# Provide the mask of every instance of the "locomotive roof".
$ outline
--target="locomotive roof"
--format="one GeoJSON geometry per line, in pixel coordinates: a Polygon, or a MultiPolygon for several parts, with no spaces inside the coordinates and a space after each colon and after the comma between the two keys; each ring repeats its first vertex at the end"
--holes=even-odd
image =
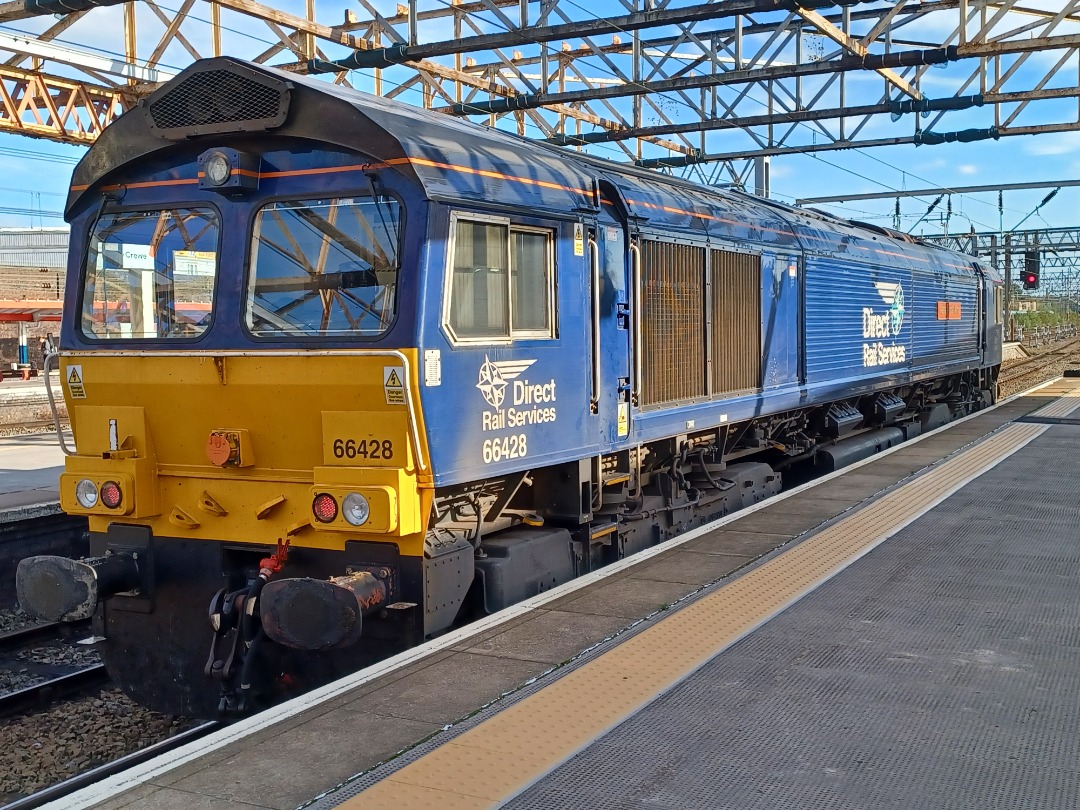
{"type": "Polygon", "coordinates": [[[721,242],[751,241],[789,249],[832,254],[883,265],[909,265],[913,262],[947,273],[973,273],[974,259],[913,241],[904,234],[846,221],[740,193],[708,188],[649,171],[540,143],[439,113],[417,108],[321,80],[223,57],[197,61],[107,128],[76,167],[67,206],[69,219],[80,197],[123,166],[195,136],[263,132],[312,140],[354,151],[413,175],[430,199],[462,202],[495,201],[531,212],[569,213],[596,210],[598,182],[642,228],[701,233],[721,242]]]}

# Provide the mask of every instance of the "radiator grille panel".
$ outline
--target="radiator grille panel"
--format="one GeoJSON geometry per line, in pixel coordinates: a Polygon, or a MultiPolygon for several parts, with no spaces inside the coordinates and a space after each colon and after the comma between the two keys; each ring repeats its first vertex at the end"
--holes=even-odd
{"type": "Polygon", "coordinates": [[[712,250],[711,255],[712,341],[713,361],[711,394],[728,395],[756,391],[760,388],[762,351],[761,344],[761,256],[718,250],[712,250]]]}
{"type": "Polygon", "coordinates": [[[646,241],[641,248],[642,272],[642,405],[649,406],[705,396],[705,248],[646,241]]]}
{"type": "Polygon", "coordinates": [[[147,110],[154,127],[167,135],[205,134],[218,132],[260,130],[270,129],[283,123],[288,110],[289,94],[285,83],[268,76],[246,75],[238,69],[218,69],[192,72],[176,86],[163,93],[156,93],[150,98],[147,110]]]}

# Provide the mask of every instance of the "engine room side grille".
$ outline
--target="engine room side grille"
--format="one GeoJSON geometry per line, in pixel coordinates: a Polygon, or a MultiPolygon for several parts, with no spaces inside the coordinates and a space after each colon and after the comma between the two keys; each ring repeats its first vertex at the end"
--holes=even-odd
{"type": "Polygon", "coordinates": [[[713,353],[711,394],[730,395],[756,391],[760,388],[762,351],[761,342],[761,256],[720,250],[711,250],[712,341],[713,353]]]}
{"type": "Polygon", "coordinates": [[[705,276],[705,248],[643,240],[641,251],[642,271],[642,368],[641,405],[646,406],[703,397],[706,393],[705,276]]]}
{"type": "Polygon", "coordinates": [[[152,129],[167,137],[176,139],[215,133],[270,130],[284,123],[289,107],[291,85],[276,78],[255,73],[236,64],[226,69],[216,66],[205,68],[194,67],[177,83],[168,84],[150,96],[145,107],[152,129]]]}

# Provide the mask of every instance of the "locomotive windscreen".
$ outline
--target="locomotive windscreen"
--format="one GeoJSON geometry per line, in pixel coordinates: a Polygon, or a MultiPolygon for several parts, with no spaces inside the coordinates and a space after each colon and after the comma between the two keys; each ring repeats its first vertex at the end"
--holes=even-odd
{"type": "Polygon", "coordinates": [[[207,329],[211,319],[213,296],[218,264],[218,215],[211,207],[193,207],[107,213],[99,219],[91,239],[82,293],[82,331],[88,338],[106,339],[196,338],[207,329]]]}
{"type": "Polygon", "coordinates": [[[375,336],[390,327],[395,312],[399,264],[400,204],[386,198],[335,198],[327,199],[278,201],[267,205],[256,214],[247,300],[246,325],[256,336],[326,336],[330,335],[375,336]]]}

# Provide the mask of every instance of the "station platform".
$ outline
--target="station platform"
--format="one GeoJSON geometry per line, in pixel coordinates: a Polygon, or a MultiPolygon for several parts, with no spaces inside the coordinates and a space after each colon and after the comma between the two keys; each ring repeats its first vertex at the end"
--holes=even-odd
{"type": "MultiPolygon", "coordinates": [[[[59,514],[59,478],[64,469],[64,454],[58,444],[56,434],[52,431],[27,435],[0,437],[0,524],[51,514],[59,514]]],[[[70,445],[71,438],[69,433],[67,437],[70,445]]]]}
{"type": "Polygon", "coordinates": [[[1080,508],[1068,462],[1080,448],[1080,380],[1065,379],[979,414],[445,636],[68,797],[64,808],[416,808],[680,808],[1075,807],[1080,796],[1080,739],[1072,724],[1080,709],[1080,676],[1073,664],[1080,646],[1080,605],[1074,597],[1080,565],[1080,508]]]}
{"type": "MultiPolygon", "coordinates": [[[[0,525],[59,513],[59,478],[64,468],[64,456],[53,430],[25,435],[0,436],[0,525]]],[[[36,377],[29,380],[5,379],[0,387],[0,429],[51,422],[52,417],[45,389],[45,378],[36,377]]],[[[61,409],[61,418],[67,419],[57,375],[52,375],[52,385],[61,409]]],[[[70,447],[73,441],[69,430],[65,434],[70,447]]]]}

